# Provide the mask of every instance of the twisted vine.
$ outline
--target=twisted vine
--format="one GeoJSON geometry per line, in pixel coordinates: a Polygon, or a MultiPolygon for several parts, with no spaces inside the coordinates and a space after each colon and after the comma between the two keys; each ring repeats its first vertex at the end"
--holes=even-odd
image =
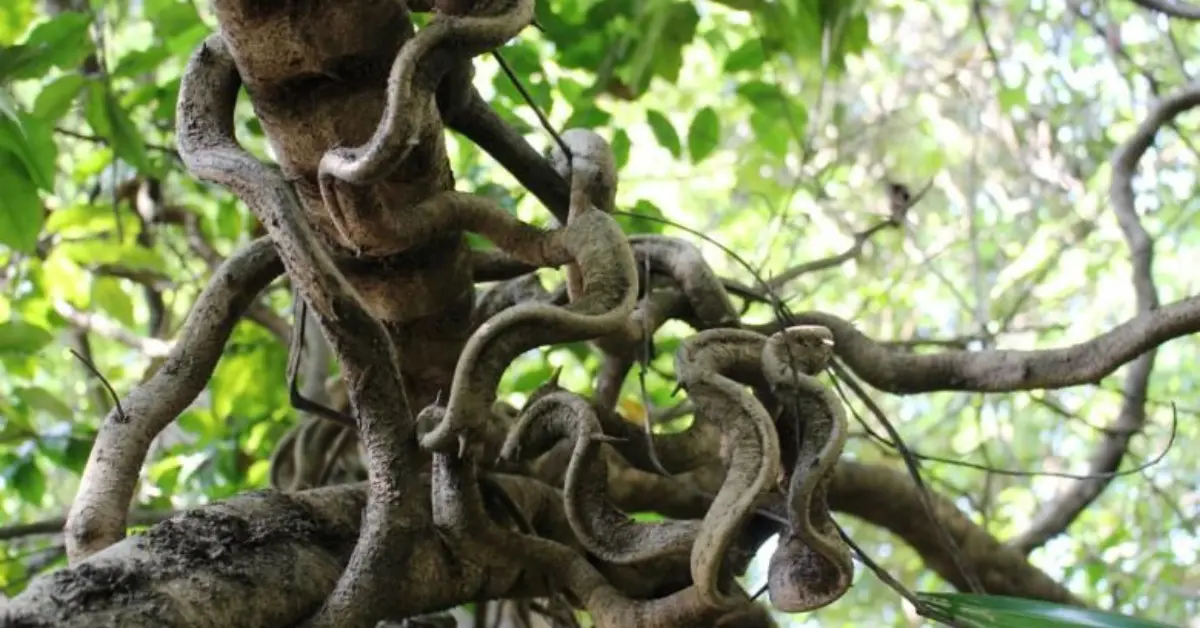
{"type": "Polygon", "coordinates": [[[833,335],[827,328],[816,326],[796,326],[772,335],[762,349],[762,370],[773,393],[783,406],[779,433],[795,436],[794,446],[786,448],[784,461],[789,529],[772,556],[768,568],[768,586],[772,604],[785,612],[806,612],[825,606],[839,599],[850,587],[853,575],[853,564],[849,550],[832,518],[826,498],[834,467],[843,450],[847,436],[847,422],[839,398],[813,376],[824,370],[833,354],[833,335]]]}
{"type": "MultiPolygon", "coordinates": [[[[493,6],[478,2],[469,13],[438,12],[427,26],[402,45],[389,73],[385,111],[371,138],[360,147],[335,147],[325,152],[318,165],[318,181],[321,195],[337,234],[358,253],[402,250],[407,243],[397,242],[394,236],[405,232],[403,228],[379,231],[375,220],[364,220],[366,214],[377,210],[362,192],[364,186],[376,183],[405,165],[417,148],[441,131],[442,123],[438,113],[437,89],[448,68],[457,67],[457,63],[433,62],[435,57],[448,57],[456,61],[465,60],[493,49],[519,34],[533,20],[534,0],[504,0],[493,6]]],[[[404,224],[421,223],[406,216],[404,224]]]]}
{"type": "Polygon", "coordinates": [[[501,456],[510,459],[536,457],[546,452],[562,438],[569,438],[574,444],[563,487],[564,508],[570,525],[583,546],[594,555],[606,561],[618,564],[629,564],[666,556],[687,555],[698,532],[698,521],[674,521],[639,524],[612,506],[607,500],[608,470],[598,447],[613,438],[605,435],[591,405],[577,394],[555,390],[527,404],[505,441],[501,456]]]}
{"type": "MultiPolygon", "coordinates": [[[[495,389],[505,368],[520,353],[539,346],[592,339],[611,334],[626,326],[636,300],[637,277],[632,254],[623,232],[613,218],[599,208],[588,194],[596,187],[596,178],[603,172],[587,165],[589,161],[604,158],[582,150],[575,158],[578,167],[572,167],[571,213],[566,226],[548,234],[544,247],[563,251],[566,260],[578,268],[578,292],[565,307],[533,300],[503,310],[480,325],[468,341],[460,356],[446,408],[426,407],[426,416],[442,415],[439,424],[422,438],[422,445],[431,450],[445,451],[456,444],[460,452],[467,446],[468,436],[495,399],[495,389]]],[[[607,144],[601,144],[595,150],[609,151],[607,144]]],[[[547,260],[553,262],[561,258],[547,256],[547,260]]]]}
{"type": "Polygon", "coordinates": [[[767,490],[778,475],[780,462],[779,441],[770,415],[754,395],[738,382],[751,382],[762,378],[757,372],[765,339],[757,333],[726,329],[702,331],[683,342],[676,356],[676,373],[680,385],[695,402],[697,419],[717,424],[722,433],[722,455],[728,466],[726,478],[705,517],[691,554],[692,572],[700,598],[713,607],[730,608],[738,604],[738,597],[722,590],[721,583],[731,578],[721,570],[726,551],[754,509],[756,500],[767,490]]]}

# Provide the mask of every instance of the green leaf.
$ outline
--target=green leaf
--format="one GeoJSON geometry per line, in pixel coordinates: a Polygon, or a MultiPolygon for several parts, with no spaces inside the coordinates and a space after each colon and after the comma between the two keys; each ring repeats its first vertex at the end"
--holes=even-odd
{"type": "Polygon", "coordinates": [[[64,12],[37,26],[24,43],[11,47],[0,49],[0,83],[16,80],[41,77],[54,67],[74,70],[94,48],[87,31],[91,21],[90,16],[84,13],[64,12]]]}
{"type": "Polygon", "coordinates": [[[753,39],[744,43],[726,57],[723,69],[724,73],[732,73],[760,68],[765,61],[764,50],[760,39],[753,39]]]}
{"type": "Polygon", "coordinates": [[[67,420],[73,418],[72,409],[57,396],[40,387],[22,387],[15,391],[16,397],[31,408],[43,411],[58,419],[67,420]]]}
{"type": "Polygon", "coordinates": [[[129,269],[135,269],[151,271],[161,271],[167,265],[159,252],[133,244],[115,245],[110,242],[96,241],[61,242],[54,252],[59,253],[83,267],[95,267],[101,265],[114,265],[129,269]]]}
{"type": "Polygon", "coordinates": [[[35,184],[27,177],[22,175],[20,166],[10,154],[0,152],[0,198],[0,244],[25,253],[33,253],[44,219],[44,212],[35,184]]]}
{"type": "Polygon", "coordinates": [[[790,136],[787,130],[777,117],[773,117],[756,110],[750,117],[750,125],[760,146],[776,157],[783,157],[788,153],[790,136]]]}
{"type": "Polygon", "coordinates": [[[520,392],[524,393],[532,391],[546,382],[552,374],[553,370],[548,362],[543,360],[534,367],[522,372],[516,377],[511,386],[512,392],[520,392]]]}
{"type": "Polygon", "coordinates": [[[55,164],[57,149],[49,126],[36,118],[22,114],[17,114],[16,118],[0,117],[0,148],[6,148],[19,159],[28,177],[37,189],[52,191],[56,173],[55,164]]]}
{"type": "Polygon", "coordinates": [[[54,248],[40,267],[43,274],[42,286],[45,293],[45,297],[51,301],[61,299],[81,308],[87,306],[88,296],[89,276],[82,268],[67,256],[64,245],[54,248]]]}
{"type": "Polygon", "coordinates": [[[138,50],[131,52],[120,59],[111,74],[115,77],[135,77],[141,74],[154,71],[164,62],[170,58],[171,52],[164,47],[157,46],[146,50],[138,50]]]}
{"type": "Polygon", "coordinates": [[[36,353],[46,346],[53,340],[53,336],[43,328],[27,323],[15,321],[0,323],[0,353],[5,354],[30,355],[36,353]]]}
{"type": "Polygon", "coordinates": [[[0,89],[0,113],[13,122],[19,124],[18,110],[19,106],[13,100],[12,96],[7,89],[0,89]]]}
{"type": "Polygon", "coordinates": [[[638,216],[646,216],[662,219],[664,215],[661,210],[653,203],[644,199],[639,199],[630,211],[634,216],[617,216],[617,221],[626,233],[660,233],[664,230],[665,224],[659,220],[650,220],[638,216]]]}
{"type": "MultiPolygon", "coordinates": [[[[116,218],[111,208],[85,204],[62,208],[49,212],[45,227],[47,232],[63,236],[68,239],[75,239],[102,234],[113,231],[116,227],[116,218]]],[[[128,212],[121,212],[121,221],[123,229],[135,229],[137,219],[128,212]]]]}
{"type": "Polygon", "coordinates": [[[55,123],[68,112],[86,82],[80,74],[72,73],[64,75],[42,88],[35,101],[34,108],[34,115],[40,119],[49,123],[55,123]]]}
{"type": "Polygon", "coordinates": [[[687,137],[689,150],[693,163],[699,163],[713,152],[719,144],[721,133],[719,117],[711,107],[704,107],[695,115],[688,129],[687,137]]]}
{"type": "Polygon", "coordinates": [[[594,128],[603,126],[609,122],[612,118],[611,114],[593,105],[589,104],[575,109],[570,117],[562,128],[594,128]]]}
{"type": "Polygon", "coordinates": [[[647,121],[655,137],[659,144],[668,150],[675,158],[679,158],[682,153],[682,148],[680,139],[676,131],[671,123],[662,113],[652,109],[646,111],[647,121]]]}
{"type": "Polygon", "coordinates": [[[38,450],[55,468],[67,470],[78,473],[85,465],[92,444],[91,440],[68,434],[64,437],[41,438],[38,443],[38,450]]]}
{"type": "Polygon", "coordinates": [[[110,140],[115,154],[142,171],[150,169],[144,144],[139,133],[128,115],[105,85],[99,82],[94,82],[88,85],[88,95],[85,107],[85,117],[96,133],[110,140]]]}
{"type": "Polygon", "coordinates": [[[186,32],[202,24],[194,3],[173,1],[160,1],[146,4],[146,15],[153,22],[156,32],[164,39],[169,39],[186,32]]]}
{"type": "Polygon", "coordinates": [[[969,628],[1062,628],[1075,626],[1098,628],[1171,628],[1165,624],[1101,611],[1014,597],[969,594],[917,593],[917,597],[934,611],[933,618],[952,619],[969,628]]]}
{"type": "Polygon", "coordinates": [[[40,8],[35,8],[33,0],[5,0],[0,6],[0,46],[12,45],[26,30],[29,24],[40,12],[40,8]]]}
{"type": "Polygon", "coordinates": [[[627,164],[631,149],[631,141],[627,133],[622,129],[617,129],[614,133],[611,147],[613,152],[616,165],[619,171],[627,164]]]}
{"type": "Polygon", "coordinates": [[[998,100],[1002,110],[1007,114],[1017,107],[1024,107],[1027,103],[1025,88],[1024,83],[1016,87],[1002,87],[998,95],[998,100]]]}
{"type": "Polygon", "coordinates": [[[8,480],[11,486],[15,488],[22,501],[29,505],[36,506],[40,505],[45,494],[46,483],[44,474],[38,466],[33,458],[28,458],[18,463],[11,470],[8,480]]]}
{"type": "Polygon", "coordinates": [[[869,32],[869,22],[865,14],[860,13],[849,18],[846,24],[842,42],[842,53],[847,56],[852,55],[857,55],[865,50],[870,41],[869,32]]]}
{"type": "Polygon", "coordinates": [[[96,306],[127,327],[136,327],[132,300],[128,292],[122,288],[120,281],[111,277],[98,277],[93,284],[92,299],[96,306]]]}

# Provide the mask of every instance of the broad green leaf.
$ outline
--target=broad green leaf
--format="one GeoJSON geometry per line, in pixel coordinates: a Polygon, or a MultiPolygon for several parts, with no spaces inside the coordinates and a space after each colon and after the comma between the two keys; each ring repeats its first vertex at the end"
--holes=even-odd
{"type": "Polygon", "coordinates": [[[69,257],[66,244],[61,244],[53,249],[48,257],[41,265],[41,269],[44,276],[42,284],[46,292],[46,297],[52,301],[63,300],[79,308],[86,307],[88,300],[89,274],[69,257]]]}
{"type": "Polygon", "coordinates": [[[246,472],[245,482],[248,487],[263,488],[268,486],[270,478],[269,473],[272,462],[268,459],[259,459],[252,463],[246,472]]]}
{"type": "MultiPolygon", "coordinates": [[[[45,226],[46,232],[57,234],[69,239],[74,239],[111,232],[115,229],[116,221],[112,208],[84,204],[54,210],[49,213],[45,226]]],[[[122,229],[134,229],[138,220],[128,212],[121,212],[122,229]]]]}
{"type": "Polygon", "coordinates": [[[675,129],[669,120],[662,113],[651,109],[646,111],[647,124],[648,122],[654,135],[659,144],[668,150],[674,157],[679,158],[682,153],[682,148],[680,139],[675,129]]]}
{"type": "Polygon", "coordinates": [[[146,6],[147,17],[154,23],[157,34],[164,39],[170,39],[203,24],[193,2],[157,2],[146,6]]]}
{"type": "Polygon", "coordinates": [[[562,128],[594,128],[603,126],[609,122],[612,118],[611,114],[592,104],[588,104],[575,110],[562,128]]]}
{"type": "Polygon", "coordinates": [[[57,396],[42,387],[20,387],[15,391],[16,397],[31,408],[46,412],[58,419],[67,420],[73,418],[72,409],[57,396]]]}
{"type": "Polygon", "coordinates": [[[747,41],[740,46],[726,57],[723,69],[725,73],[734,73],[749,70],[755,70],[761,67],[765,61],[764,49],[760,40],[756,38],[747,41]]]}
{"type": "Polygon", "coordinates": [[[21,35],[25,32],[29,24],[37,15],[33,0],[6,0],[0,4],[0,46],[9,46],[16,42],[21,35]]]}
{"type": "Polygon", "coordinates": [[[232,239],[236,239],[242,231],[242,221],[243,215],[241,209],[232,199],[226,198],[218,206],[216,219],[217,235],[222,238],[232,239]]]}
{"type": "Polygon", "coordinates": [[[67,113],[84,86],[85,80],[82,76],[76,73],[64,75],[42,88],[37,97],[34,106],[34,115],[48,123],[55,123],[67,113]]]}
{"type": "Polygon", "coordinates": [[[35,354],[44,348],[53,340],[53,336],[43,328],[28,323],[16,321],[0,322],[0,353],[23,355],[35,354]]]}
{"type": "Polygon", "coordinates": [[[127,327],[136,327],[136,320],[134,316],[133,303],[129,293],[122,286],[120,281],[111,277],[99,277],[93,282],[92,291],[92,300],[97,307],[127,327]]]}
{"type": "Polygon", "coordinates": [[[602,0],[588,7],[584,20],[588,24],[605,24],[611,21],[622,17],[631,15],[633,11],[633,3],[628,0],[602,0]]]}
{"type": "Polygon", "coordinates": [[[35,185],[31,179],[25,176],[15,158],[9,154],[0,152],[0,220],[0,244],[25,253],[33,253],[44,219],[44,211],[35,185]]]}
{"type": "Polygon", "coordinates": [[[16,120],[6,117],[0,118],[0,149],[6,149],[19,159],[27,176],[38,190],[52,191],[56,174],[55,163],[57,156],[57,148],[54,142],[50,126],[38,119],[24,114],[17,114],[16,120]]]}
{"type": "Polygon", "coordinates": [[[644,216],[661,219],[664,215],[661,210],[654,203],[640,198],[629,212],[636,216],[617,216],[617,221],[626,233],[661,233],[666,225],[660,220],[651,220],[639,217],[644,216]]]}
{"type": "Polygon", "coordinates": [[[20,121],[18,115],[18,106],[7,89],[0,88],[0,114],[7,118],[14,123],[19,125],[20,121]]]}
{"type": "Polygon", "coordinates": [[[681,47],[693,41],[700,20],[700,16],[696,8],[695,3],[689,0],[683,0],[672,3],[666,10],[666,27],[664,31],[668,43],[672,44],[676,47],[681,47]]]}
{"type": "MultiPolygon", "coordinates": [[[[31,405],[18,397],[22,403],[13,404],[0,399],[0,416],[5,420],[0,420],[0,442],[14,442],[25,439],[33,434],[31,405]]],[[[0,469],[4,468],[3,456],[0,456],[0,469]]]]}
{"type": "Polygon", "coordinates": [[[1004,87],[1000,89],[998,96],[998,100],[1002,110],[1006,113],[1010,113],[1014,108],[1021,107],[1025,107],[1027,104],[1025,85],[1022,84],[1015,87],[1004,87]]]}
{"type": "Polygon", "coordinates": [[[870,41],[869,30],[869,22],[865,14],[860,13],[849,18],[846,23],[841,46],[843,55],[847,56],[859,54],[865,50],[870,41]]]}
{"type": "Polygon", "coordinates": [[[617,129],[614,133],[611,147],[613,152],[616,165],[619,171],[627,164],[631,149],[631,141],[627,133],[622,129],[617,129]]]}
{"type": "Polygon", "coordinates": [[[663,35],[668,17],[668,12],[662,9],[661,5],[656,5],[653,9],[647,10],[641,21],[636,25],[637,45],[629,56],[630,61],[627,71],[624,73],[635,93],[642,93],[649,84],[652,77],[651,70],[656,57],[661,51],[661,42],[665,39],[663,35]]]}
{"type": "Polygon", "coordinates": [[[164,62],[171,57],[171,52],[164,47],[157,46],[144,50],[139,50],[131,52],[120,59],[111,75],[115,77],[135,77],[141,74],[154,71],[164,62]]]}
{"type": "MultiPolygon", "coordinates": [[[[528,42],[520,41],[504,48],[503,55],[505,60],[509,66],[518,77],[529,77],[544,70],[542,63],[536,48],[528,42]]],[[[505,75],[503,80],[511,82],[511,80],[505,75]]],[[[503,76],[502,72],[496,76],[503,76]]]]}
{"type": "Polygon", "coordinates": [[[716,112],[710,107],[705,107],[696,114],[689,127],[687,135],[688,147],[693,163],[700,163],[716,149],[720,142],[721,136],[720,120],[716,112]]]}
{"type": "Polygon", "coordinates": [[[513,380],[510,388],[512,392],[518,392],[527,393],[532,391],[547,381],[553,372],[553,370],[547,361],[543,360],[535,367],[522,372],[513,380]]]}
{"type": "Polygon", "coordinates": [[[101,265],[117,265],[125,268],[154,271],[163,269],[166,265],[160,252],[132,244],[116,246],[110,242],[98,241],[78,241],[61,243],[56,248],[56,252],[60,251],[70,259],[84,267],[95,267],[101,265]]]}
{"type": "Polygon", "coordinates": [[[1102,628],[1171,628],[1165,624],[1101,611],[1014,597],[969,594],[917,593],[918,598],[933,609],[938,617],[953,619],[970,628],[1056,628],[1079,627],[1102,628]]]}
{"type": "Polygon", "coordinates": [[[64,12],[34,28],[24,43],[11,47],[0,49],[0,83],[16,80],[41,77],[53,67],[74,70],[94,48],[88,33],[91,17],[84,13],[64,12]]]}
{"type": "Polygon", "coordinates": [[[512,196],[512,192],[507,188],[498,184],[489,181],[482,184],[475,188],[473,194],[493,200],[499,206],[510,214],[515,215],[516,211],[516,199],[512,196]]]}
{"type": "Polygon", "coordinates": [[[783,157],[788,153],[789,147],[790,134],[778,117],[773,117],[760,111],[756,111],[751,114],[750,125],[760,146],[776,157],[783,157]]]}
{"type": "Polygon", "coordinates": [[[92,444],[92,440],[73,435],[67,435],[66,437],[45,439],[38,440],[38,451],[51,463],[58,469],[65,469],[74,473],[79,473],[86,463],[92,444]]]}
{"type": "Polygon", "coordinates": [[[125,110],[121,108],[116,99],[103,83],[93,82],[88,85],[88,93],[85,108],[85,117],[96,133],[110,140],[115,154],[142,171],[150,169],[144,144],[139,133],[125,110]]]}
{"type": "Polygon", "coordinates": [[[35,459],[31,457],[18,462],[8,475],[8,482],[26,504],[36,506],[40,505],[45,494],[46,484],[45,477],[42,471],[36,463],[35,459]]]}
{"type": "Polygon", "coordinates": [[[715,0],[716,3],[738,10],[751,11],[758,9],[767,0],[715,0]]]}

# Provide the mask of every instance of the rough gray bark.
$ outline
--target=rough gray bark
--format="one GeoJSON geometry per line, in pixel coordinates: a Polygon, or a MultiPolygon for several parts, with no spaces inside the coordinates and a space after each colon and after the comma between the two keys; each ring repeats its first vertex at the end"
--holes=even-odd
{"type": "MultiPolygon", "coordinates": [[[[584,128],[562,134],[564,144],[545,161],[489,108],[471,86],[471,59],[518,35],[532,21],[532,0],[271,3],[219,0],[213,3],[221,28],[195,52],[181,86],[177,126],[180,157],[195,177],[229,188],[252,210],[268,234],[219,266],[160,370],[105,418],[65,528],[71,568],[36,579],[6,610],[5,626],[371,626],[472,601],[542,597],[588,610],[599,626],[770,625],[770,618],[733,581],[763,540],[783,533],[768,576],[773,601],[784,609],[809,610],[837,601],[854,570],[828,511],[832,507],[893,531],[916,549],[929,567],[960,588],[977,579],[988,592],[1083,603],[937,496],[925,497],[903,473],[840,460],[846,417],[817,376],[832,353],[877,387],[899,393],[939,390],[1005,391],[1091,382],[1171,338],[1200,330],[1200,302],[1195,297],[1161,308],[1148,292],[1137,318],[1078,347],[1026,352],[951,352],[919,356],[890,353],[842,319],[811,312],[787,320],[821,327],[743,329],[724,286],[693,247],[675,239],[624,236],[611,215],[617,178],[608,144],[584,128]],[[164,521],[144,535],[123,539],[129,503],[149,442],[193,400],[210,376],[233,325],[267,283],[285,271],[336,356],[365,464],[366,484],[245,496],[164,521]],[[679,379],[694,407],[696,426],[681,435],[641,434],[612,411],[621,382],[655,330],[669,318],[683,318],[699,331],[677,353],[679,379]],[[511,360],[527,349],[586,341],[607,360],[592,400],[547,382],[521,410],[496,406],[496,386],[511,360]],[[486,199],[455,191],[442,137],[449,126],[485,148],[548,206],[560,225],[546,230],[522,223],[486,199]],[[241,148],[234,134],[233,108],[243,86],[278,156],[278,165],[263,164],[241,148]],[[550,294],[519,275],[475,306],[475,283],[548,267],[565,269],[565,288],[550,294]],[[659,526],[633,526],[623,512],[650,508],[675,519],[659,526]],[[500,249],[488,255],[470,251],[464,233],[482,234],[500,249]],[[429,25],[415,32],[409,11],[435,11],[429,25]]],[[[292,455],[277,456],[278,484],[295,488],[321,482],[337,429],[291,439],[292,455]],[[297,464],[312,451],[323,456],[314,473],[297,464]]],[[[1131,177],[1137,158],[1132,154],[1114,176],[1131,177]]]]}

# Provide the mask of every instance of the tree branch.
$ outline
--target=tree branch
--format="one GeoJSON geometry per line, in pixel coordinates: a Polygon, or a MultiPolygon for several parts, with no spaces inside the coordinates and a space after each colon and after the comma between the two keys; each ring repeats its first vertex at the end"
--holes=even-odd
{"type": "MultiPolygon", "coordinates": [[[[812,324],[826,326],[834,332],[837,352],[851,370],[877,389],[896,394],[911,394],[947,390],[989,392],[1002,392],[1065,387],[1098,382],[1127,362],[1167,341],[1200,331],[1200,296],[1192,296],[1152,311],[1140,314],[1105,333],[1078,344],[1062,348],[1033,350],[951,351],[920,355],[891,350],[857,330],[851,322],[828,313],[808,312],[795,315],[787,324],[812,324]]],[[[778,328],[777,322],[748,328],[770,332],[778,328]]]]}
{"type": "Polygon", "coordinates": [[[1137,5],[1149,10],[1155,11],[1169,16],[1189,20],[1200,20],[1200,7],[1175,2],[1172,0],[1131,0],[1137,5]]]}
{"type": "Polygon", "coordinates": [[[767,285],[772,289],[778,289],[802,275],[838,266],[859,257],[865,244],[875,235],[889,228],[896,228],[900,223],[892,219],[881,221],[869,228],[853,233],[853,244],[843,252],[824,258],[804,263],[788,269],[766,281],[767,285]]]}
{"type": "Polygon", "coordinates": [[[68,556],[74,561],[120,540],[124,536],[125,520],[140,470],[152,439],[193,401],[210,378],[227,340],[242,313],[263,289],[283,271],[269,238],[261,238],[234,254],[220,267],[199,297],[166,360],[151,378],[124,397],[120,403],[126,415],[121,417],[115,409],[108,414],[98,433],[82,476],[77,497],[68,515],[65,529],[68,556]]]}
{"type": "Polygon", "coordinates": [[[84,331],[94,332],[104,337],[121,343],[140,352],[144,355],[151,358],[158,358],[168,356],[174,343],[151,337],[143,337],[125,328],[115,321],[99,314],[80,311],[64,301],[59,300],[54,303],[54,310],[73,326],[84,331]]]}
{"type": "MultiPolygon", "coordinates": [[[[0,541],[7,541],[30,536],[62,534],[68,517],[63,516],[45,519],[23,524],[0,527],[0,541]]],[[[154,525],[176,514],[176,511],[153,511],[135,510],[130,512],[127,518],[127,524],[133,526],[154,525]]]]}
{"type": "MultiPolygon", "coordinates": [[[[966,589],[966,582],[927,517],[917,488],[906,473],[889,468],[843,460],[839,462],[829,498],[832,508],[888,529],[914,548],[927,566],[960,590],[966,589]]],[[[961,552],[961,558],[979,577],[987,593],[1031,598],[1083,606],[1084,602],[1029,562],[1023,554],[1002,544],[985,530],[974,523],[946,498],[931,492],[935,512],[961,552]]]]}
{"type": "MultiPolygon", "coordinates": [[[[177,515],[142,535],[117,543],[67,569],[38,577],[6,607],[5,625],[53,625],[59,628],[87,628],[107,622],[131,628],[212,625],[292,626],[307,619],[329,594],[353,551],[367,500],[365,482],[287,494],[271,491],[242,496],[177,515]]],[[[484,569],[422,529],[401,534],[412,558],[411,568],[397,569],[397,611],[409,616],[478,600],[539,596],[551,593],[544,578],[523,576],[522,564],[484,569]]],[[[837,465],[829,499],[834,508],[891,530],[915,548],[933,569],[953,583],[957,572],[931,529],[914,486],[904,473],[885,467],[842,461],[837,465]]],[[[937,511],[990,592],[1081,604],[1075,596],[968,519],[945,498],[934,497],[937,511]]],[[[496,474],[490,478],[511,498],[538,535],[576,547],[557,491],[534,479],[496,474]]],[[[627,595],[662,595],[686,586],[686,573],[599,564],[601,572],[633,576],[627,595]]],[[[429,514],[429,477],[424,474],[417,483],[424,489],[410,493],[410,508],[429,514]]],[[[721,469],[710,469],[711,482],[721,483],[721,469]]],[[[708,509],[707,501],[693,499],[690,508],[708,509]]],[[[613,585],[624,587],[623,578],[613,578],[613,585]]],[[[630,494],[615,485],[614,492],[630,494]]]]}
{"type": "MultiPolygon", "coordinates": [[[[1123,404],[1116,420],[1092,455],[1088,465],[1088,474],[1096,477],[1072,482],[1048,502],[1029,527],[1011,542],[1016,548],[1028,553],[1064,531],[1103,491],[1112,481],[1124,458],[1133,435],[1139,433],[1145,424],[1147,391],[1157,352],[1156,348],[1150,348],[1132,363],[1122,388],[1123,404]]],[[[1160,128],[1183,112],[1200,105],[1200,84],[1195,84],[1159,102],[1131,137],[1115,151],[1112,160],[1110,199],[1119,225],[1130,250],[1133,286],[1139,315],[1152,315],[1160,306],[1153,276],[1153,241],[1140,222],[1134,203],[1133,179],[1139,161],[1151,145],[1160,128]]]]}

